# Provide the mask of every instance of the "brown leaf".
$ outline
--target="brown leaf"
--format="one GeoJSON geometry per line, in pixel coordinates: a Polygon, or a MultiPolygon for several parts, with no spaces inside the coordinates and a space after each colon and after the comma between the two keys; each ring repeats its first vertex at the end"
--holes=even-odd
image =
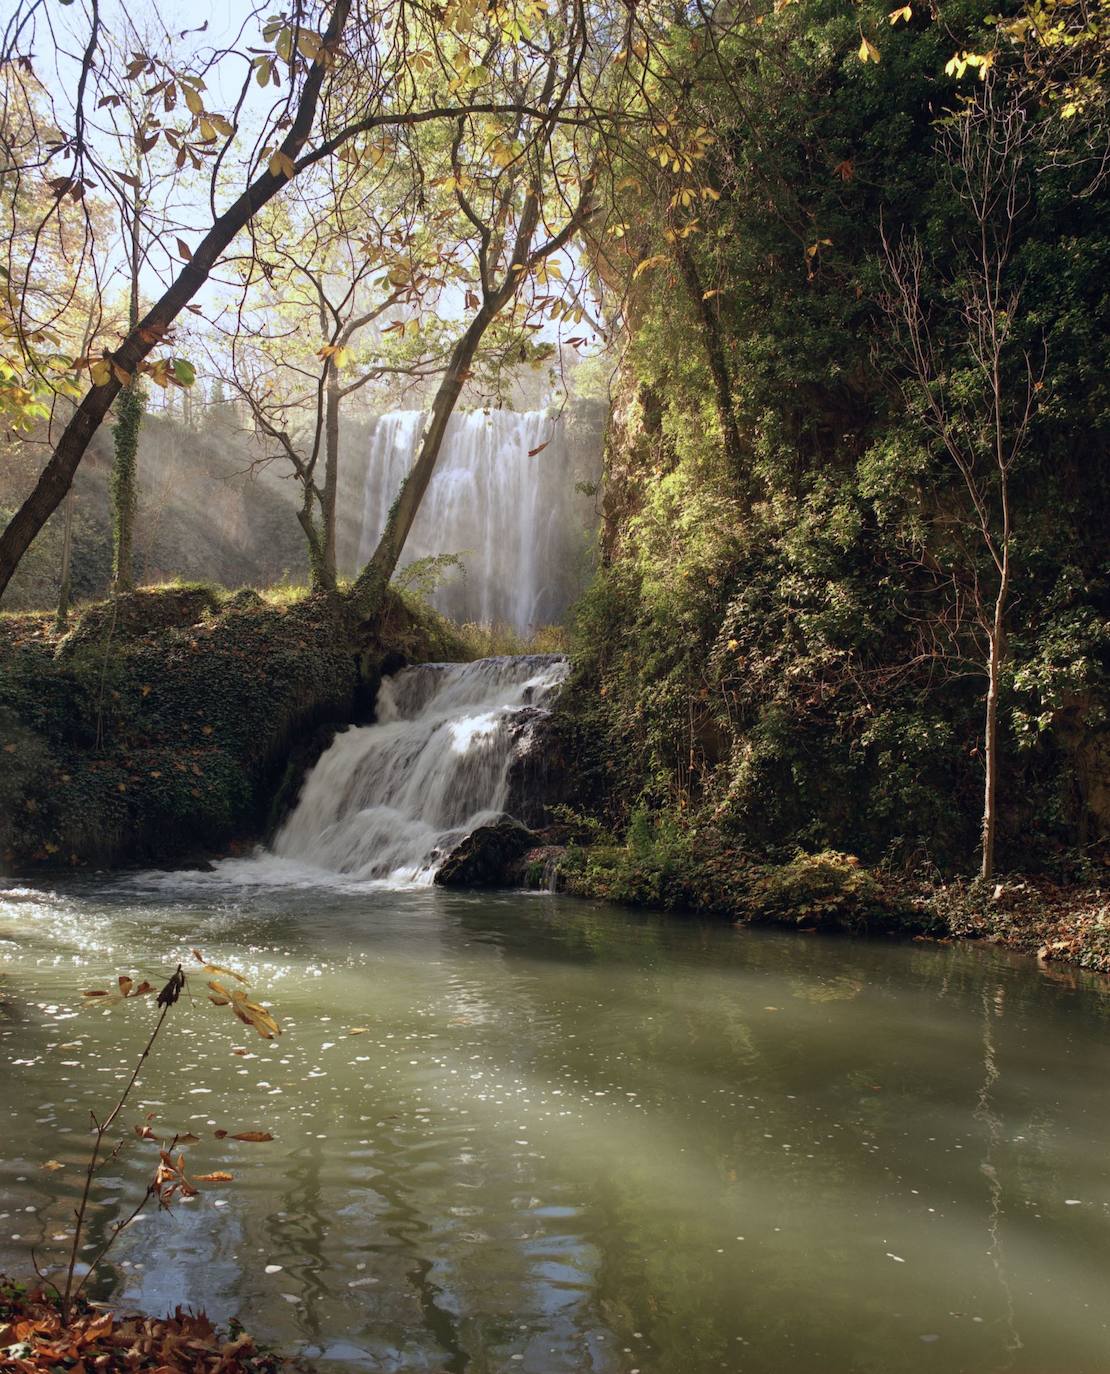
{"type": "Polygon", "coordinates": [[[271,1133],[263,1131],[249,1131],[232,1134],[231,1139],[244,1142],[257,1143],[272,1141],[274,1138],[271,1133]]]}
{"type": "Polygon", "coordinates": [[[246,985],[249,981],[245,976],[229,968],[215,964],[206,964],[204,971],[212,973],[221,973],[229,976],[246,985]]]}
{"type": "Polygon", "coordinates": [[[217,1171],[207,1174],[194,1176],[198,1182],[218,1183],[234,1181],[234,1176],[230,1173],[223,1171],[217,1171]]]}

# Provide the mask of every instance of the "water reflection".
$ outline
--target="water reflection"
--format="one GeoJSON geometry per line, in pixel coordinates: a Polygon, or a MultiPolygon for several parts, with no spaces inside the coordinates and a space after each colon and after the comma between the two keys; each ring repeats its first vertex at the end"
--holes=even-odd
{"type": "MultiPolygon", "coordinates": [[[[132,1229],[100,1287],[157,1311],[183,1301],[241,1318],[280,1344],[340,1369],[593,1371],[943,1370],[1092,1373],[1103,1368],[1107,1336],[1102,1280],[1110,1254],[1110,1174],[1103,1145],[1110,1107],[1097,1089],[1106,1071],[1106,988],[1087,976],[1055,984],[1026,964],[964,948],[806,939],[674,922],[551,898],[247,886],[204,877],[133,879],[0,903],[0,969],[10,1014],[0,1021],[5,1157],[0,1163],[0,1268],[26,1268],[31,1244],[56,1263],[79,1174],[83,1119],[122,1079],[144,1010],[71,1013],[82,989],[133,963],[153,975],[193,947],[246,969],[281,1012],[287,1034],[269,1045],[198,999],[143,1082],[142,1101],[164,1127],[200,1134],[196,1166],[235,1173],[235,1185],[132,1229]],[[271,1145],[232,1144],[212,1131],[270,1128],[271,1145]]],[[[141,1185],[150,1155],[127,1150],[98,1183],[96,1230],[104,1235],[120,1196],[141,1185]]]]}

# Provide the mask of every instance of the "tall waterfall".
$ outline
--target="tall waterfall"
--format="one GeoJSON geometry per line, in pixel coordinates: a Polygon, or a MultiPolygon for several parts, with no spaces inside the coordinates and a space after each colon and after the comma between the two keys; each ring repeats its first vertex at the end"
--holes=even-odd
{"type": "MultiPolygon", "coordinates": [[[[439,610],[455,619],[506,623],[523,630],[560,621],[588,574],[595,519],[591,504],[576,488],[577,481],[597,478],[601,451],[585,452],[570,442],[563,420],[541,411],[519,413],[503,411],[456,413],[447,429],[436,470],[407,543],[403,563],[441,554],[459,554],[467,573],[451,572],[430,599],[439,610]]],[[[373,551],[390,508],[416,457],[426,417],[419,411],[396,411],[378,418],[372,432],[364,490],[357,563],[362,566],[373,551]]]]}
{"type": "Polygon", "coordinates": [[[520,811],[519,776],[535,731],[568,672],[567,660],[555,654],[486,659],[466,664],[427,664],[405,669],[383,682],[378,695],[376,724],[340,733],[309,774],[297,806],[274,841],[277,855],[354,877],[408,883],[430,883],[440,861],[472,828],[507,810],[520,811]]]}

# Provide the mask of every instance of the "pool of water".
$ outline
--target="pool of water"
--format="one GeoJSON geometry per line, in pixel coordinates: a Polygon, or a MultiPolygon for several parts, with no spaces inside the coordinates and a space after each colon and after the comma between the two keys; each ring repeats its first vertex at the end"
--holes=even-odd
{"type": "MultiPolygon", "coordinates": [[[[198,1134],[190,1169],[235,1175],[168,1214],[146,1214],[123,1235],[97,1295],[155,1312],[191,1303],[333,1369],[674,1374],[696,1371],[945,1371],[1090,1374],[1110,1368],[1109,994],[1104,982],[969,947],[806,937],[647,917],[556,897],[411,891],[321,883],[308,871],[238,865],[205,875],[93,880],[0,894],[0,1271],[27,1273],[33,1246],[41,1263],[57,1265],[80,1182],[89,1110],[105,1112],[153,1024],[151,999],[105,1011],[80,996],[124,973],[163,979],[180,959],[196,972],[143,1076],[126,1124],[153,1112],[157,1130],[198,1134]],[[281,1038],[269,1043],[210,1003],[191,948],[243,971],[284,1024],[281,1038]],[[215,1139],[214,1131],[271,1131],[270,1144],[215,1139]]],[[[98,1175],[93,1241],[149,1178],[153,1147],[135,1140],[98,1175]]]]}

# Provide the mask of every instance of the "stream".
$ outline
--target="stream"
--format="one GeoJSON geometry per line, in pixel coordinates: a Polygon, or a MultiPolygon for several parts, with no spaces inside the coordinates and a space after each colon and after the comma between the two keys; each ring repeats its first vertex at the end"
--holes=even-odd
{"type": "MultiPolygon", "coordinates": [[[[181,960],[194,972],[140,1083],[127,1126],[152,1112],[159,1132],[193,1132],[190,1171],[234,1174],[168,1214],[147,1213],[123,1235],[95,1293],[157,1314],[180,1302],[239,1319],[269,1343],[339,1370],[686,1372],[944,1371],[1091,1374],[1107,1369],[1110,1224],[1109,991],[1095,978],[965,946],[809,937],[652,917],[546,895],[461,893],[286,870],[277,884],[269,860],[217,866],[215,872],[88,878],[0,892],[0,1073],[0,1271],[27,1275],[34,1246],[42,1263],[57,1264],[81,1179],[89,1109],[103,1113],[127,1077],[156,1012],[148,997],[106,1010],[81,997],[125,972],[161,980],[181,960]],[[191,948],[245,973],[285,1031],[270,1043],[210,1001],[191,948]],[[240,1131],[270,1131],[269,1143],[233,1142],[240,1131]]],[[[95,1237],[149,1179],[156,1147],[135,1139],[98,1177],[95,1237]]]]}

